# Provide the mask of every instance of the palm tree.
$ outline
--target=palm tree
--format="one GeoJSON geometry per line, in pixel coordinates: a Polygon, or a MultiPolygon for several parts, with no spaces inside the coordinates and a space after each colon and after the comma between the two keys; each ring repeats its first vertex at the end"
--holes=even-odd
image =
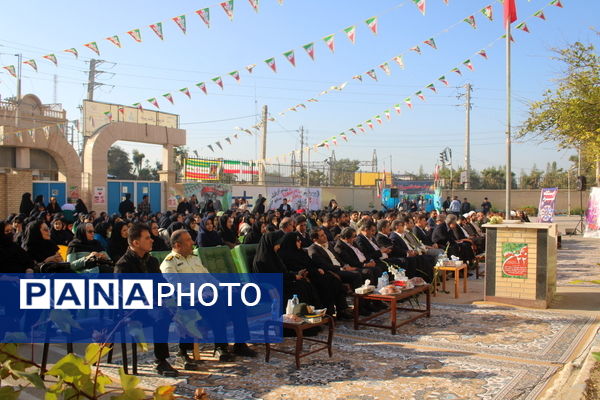
{"type": "Polygon", "coordinates": [[[137,149],[134,149],[132,153],[132,161],[133,163],[138,176],[138,178],[142,169],[143,161],[145,157],[144,153],[140,153],[137,149]]]}

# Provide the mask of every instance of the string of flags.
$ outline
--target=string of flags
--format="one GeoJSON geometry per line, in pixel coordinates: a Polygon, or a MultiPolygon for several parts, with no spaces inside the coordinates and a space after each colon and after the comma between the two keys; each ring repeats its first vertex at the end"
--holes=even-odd
{"type": "MultiPolygon", "coordinates": [[[[28,135],[32,140],[35,138],[36,131],[43,131],[44,137],[48,140],[53,132],[53,128],[56,128],[58,133],[65,137],[66,130],[65,130],[67,123],[63,122],[64,123],[58,123],[47,125],[46,126],[20,130],[13,132],[0,132],[0,144],[4,144],[6,136],[10,135],[14,135],[21,144],[23,141],[28,135]]],[[[78,121],[73,121],[74,123],[78,125],[78,121]]]]}
{"type": "MultiPolygon", "coordinates": [[[[280,158],[284,160],[294,152],[299,156],[300,151],[306,151],[311,150],[318,151],[319,148],[329,148],[331,144],[338,145],[340,139],[346,142],[349,140],[348,136],[367,132],[367,128],[374,130],[377,125],[383,125],[383,118],[378,114],[367,120],[343,131],[339,134],[320,141],[311,146],[307,146],[282,155],[257,161],[269,162],[273,160],[278,162],[280,158]]],[[[413,110],[412,96],[415,96],[424,102],[426,101],[424,88],[432,91],[430,93],[437,94],[437,89],[434,83],[430,83],[423,88],[405,98],[401,103],[397,103],[382,112],[386,120],[391,120],[392,108],[399,116],[401,113],[401,104],[404,103],[407,108],[413,110]]],[[[488,50],[496,43],[506,38],[506,35],[502,35],[490,43],[483,49],[472,54],[481,56],[484,60],[488,60],[488,55],[486,49],[488,50]]],[[[543,15],[543,8],[517,25],[522,25],[527,26],[525,22],[533,18],[537,18],[546,20],[539,15],[543,15]]],[[[468,71],[474,71],[474,67],[470,58],[461,63],[468,71]]],[[[436,80],[444,85],[445,87],[450,85],[445,74],[441,76],[436,80]]],[[[549,6],[558,6],[562,8],[561,0],[552,0],[545,8],[549,6]]],[[[462,76],[462,70],[458,67],[453,67],[449,72],[462,76]]],[[[519,29],[528,32],[522,28],[519,29]]]]}
{"type": "MultiPolygon", "coordinates": [[[[187,33],[187,22],[197,15],[207,28],[211,28],[211,17],[215,8],[223,11],[230,21],[233,21],[235,0],[226,0],[194,11],[188,15],[184,14],[173,17],[166,20],[153,23],[147,26],[160,40],[164,40],[165,37],[162,25],[173,22],[183,34],[187,33]]],[[[122,36],[127,35],[133,40],[138,43],[143,42],[142,28],[134,28],[123,33],[111,35],[103,39],[109,42],[117,48],[123,48],[122,36]]],[[[79,51],[75,46],[58,52],[45,55],[42,58],[49,61],[56,66],[58,66],[58,59],[57,54],[68,53],[77,59],[79,56],[79,51]]],[[[100,56],[100,39],[83,44],[82,46],[100,56]]],[[[31,67],[37,72],[37,64],[34,58],[23,62],[31,67]]],[[[257,13],[259,10],[259,0],[248,0],[251,6],[257,13]]],[[[13,77],[16,77],[15,69],[14,65],[3,66],[13,77]]],[[[277,0],[280,6],[284,4],[284,0],[277,0]]]]}

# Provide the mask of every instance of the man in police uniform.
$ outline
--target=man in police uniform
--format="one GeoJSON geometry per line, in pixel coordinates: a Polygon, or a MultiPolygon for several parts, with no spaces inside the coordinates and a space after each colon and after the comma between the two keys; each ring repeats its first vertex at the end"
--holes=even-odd
{"type": "MultiPolygon", "coordinates": [[[[184,228],[173,232],[170,239],[172,250],[159,267],[163,273],[210,273],[202,264],[200,257],[193,255],[193,247],[194,243],[189,233],[184,228]]],[[[215,355],[222,361],[232,361],[235,357],[229,352],[227,343],[215,343],[215,355]]],[[[256,357],[256,352],[248,347],[245,343],[235,343],[233,353],[236,355],[252,357],[256,357]]],[[[192,343],[180,343],[180,350],[178,355],[187,366],[195,361],[189,357],[187,351],[192,349],[192,343]]],[[[233,321],[235,326],[237,321],[233,321]]],[[[205,316],[210,319],[209,315],[205,316]]]]}

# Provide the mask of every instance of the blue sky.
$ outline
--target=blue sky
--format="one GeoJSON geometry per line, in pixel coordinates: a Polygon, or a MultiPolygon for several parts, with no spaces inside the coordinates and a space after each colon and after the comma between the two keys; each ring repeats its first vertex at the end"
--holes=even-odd
{"type": "MultiPolygon", "coordinates": [[[[202,155],[253,160],[257,155],[257,139],[244,134],[230,146],[223,139],[235,133],[234,126],[248,127],[254,124],[261,106],[266,103],[277,121],[269,124],[268,158],[300,148],[298,128],[304,125],[310,145],[337,135],[336,157],[369,160],[376,148],[381,168],[389,169],[390,154],[394,172],[416,171],[421,165],[430,172],[444,146],[452,147],[456,165],[463,162],[465,119],[464,99],[457,98],[466,82],[473,84],[472,137],[472,167],[479,169],[504,163],[505,86],[504,80],[505,46],[501,40],[489,47],[502,33],[502,6],[498,1],[466,0],[427,0],[427,15],[422,16],[411,0],[344,1],[286,0],[282,6],[275,0],[260,0],[260,13],[255,13],[247,0],[236,0],[232,23],[215,1],[176,1],[162,2],[106,0],[102,2],[7,2],[0,16],[0,65],[16,64],[15,51],[37,60],[39,73],[24,65],[23,93],[36,93],[47,104],[53,101],[53,75],[58,74],[57,101],[63,103],[71,120],[80,117],[78,107],[86,94],[88,59],[96,55],[82,45],[97,40],[104,63],[99,81],[108,85],[95,90],[95,100],[129,105],[146,99],[157,96],[163,111],[179,114],[182,127],[188,131],[188,147],[202,155]],[[338,138],[340,133],[390,108],[393,118],[365,134],[350,136],[347,143],[338,138]],[[305,102],[325,89],[349,81],[345,90],[319,97],[319,103],[305,102]],[[211,29],[207,29],[194,10],[211,7],[211,29]],[[188,33],[184,35],[170,18],[186,13],[188,33]],[[147,25],[163,20],[164,41],[159,40],[147,25]],[[379,33],[373,36],[363,20],[378,15],[379,33]],[[301,102],[309,108],[280,117],[276,113],[301,102]],[[331,53],[320,38],[335,32],[335,53],[331,53]],[[341,30],[356,24],[356,44],[351,44],[341,30]],[[300,46],[315,41],[315,62],[310,59],[300,46]],[[294,48],[297,67],[292,67],[281,54],[294,48]],[[491,3],[495,21],[489,22],[479,11],[491,3]],[[140,27],[143,43],[137,43],[125,32],[140,27]],[[221,139],[225,150],[212,153],[205,146],[221,139]],[[51,52],[59,56],[58,68],[40,57],[51,52]],[[103,38],[118,34],[124,47],[117,48],[103,38]],[[273,73],[262,60],[275,56],[278,73],[273,73]],[[389,59],[402,53],[406,68],[402,70],[389,59]],[[221,74],[226,89],[221,90],[209,80],[221,74]],[[75,46],[81,55],[78,60],[61,50],[75,46]],[[392,74],[387,77],[377,65],[388,60],[392,74]],[[470,15],[475,15],[477,30],[460,20],[470,15]],[[206,80],[209,93],[206,97],[194,84],[206,80]],[[476,70],[470,72],[460,64],[470,57],[476,70]],[[370,79],[363,72],[376,68],[378,83],[370,79]],[[171,91],[176,104],[171,105],[160,95],[171,91]],[[177,90],[185,86],[191,88],[191,101],[177,90]],[[411,95],[414,110],[407,109],[402,100],[411,95]],[[227,74],[234,70],[240,70],[240,84],[227,74]],[[437,51],[422,43],[434,36],[437,51]],[[444,74],[451,85],[446,88],[436,79],[444,74]],[[246,64],[258,64],[251,76],[244,69],[246,64]],[[423,90],[427,101],[423,102],[413,95],[418,90],[423,90]],[[402,115],[392,112],[395,103],[402,103],[402,115]],[[488,61],[474,53],[486,47],[488,61]],[[423,55],[407,50],[419,44],[423,55]],[[461,67],[462,77],[450,72],[453,67],[461,67]],[[433,82],[438,93],[423,88],[433,82]],[[363,83],[350,78],[363,73],[363,83]]],[[[565,8],[545,7],[546,22],[530,16],[550,2],[545,0],[517,0],[519,21],[526,20],[531,33],[513,31],[513,126],[518,126],[526,116],[527,102],[538,99],[560,73],[560,65],[551,60],[551,49],[579,40],[598,44],[598,36],[590,27],[597,27],[600,2],[561,0],[565,8]]],[[[565,167],[571,151],[558,151],[555,144],[528,142],[513,145],[513,168],[515,172],[555,161],[565,167]]],[[[0,74],[0,93],[4,98],[15,94],[15,80],[3,70],[0,74]]],[[[153,160],[159,158],[159,146],[123,143],[126,149],[138,148],[153,160]]],[[[310,154],[313,160],[321,160],[329,153],[323,150],[310,154]]]]}

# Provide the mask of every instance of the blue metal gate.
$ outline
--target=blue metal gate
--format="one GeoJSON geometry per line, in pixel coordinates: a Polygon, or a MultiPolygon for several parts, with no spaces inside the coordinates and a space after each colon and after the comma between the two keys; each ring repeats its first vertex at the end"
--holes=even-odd
{"type": "Polygon", "coordinates": [[[67,192],[66,191],[66,182],[50,181],[34,181],[32,185],[33,199],[34,199],[39,195],[43,195],[44,204],[48,204],[50,197],[56,197],[57,203],[61,206],[66,203],[67,192]]]}
{"type": "Polygon", "coordinates": [[[109,214],[118,213],[119,203],[125,199],[125,194],[129,193],[131,195],[130,199],[136,207],[141,202],[144,195],[148,195],[153,213],[163,210],[162,186],[162,182],[148,181],[121,181],[109,180],[107,183],[107,195],[108,205],[107,209],[109,214]]]}

